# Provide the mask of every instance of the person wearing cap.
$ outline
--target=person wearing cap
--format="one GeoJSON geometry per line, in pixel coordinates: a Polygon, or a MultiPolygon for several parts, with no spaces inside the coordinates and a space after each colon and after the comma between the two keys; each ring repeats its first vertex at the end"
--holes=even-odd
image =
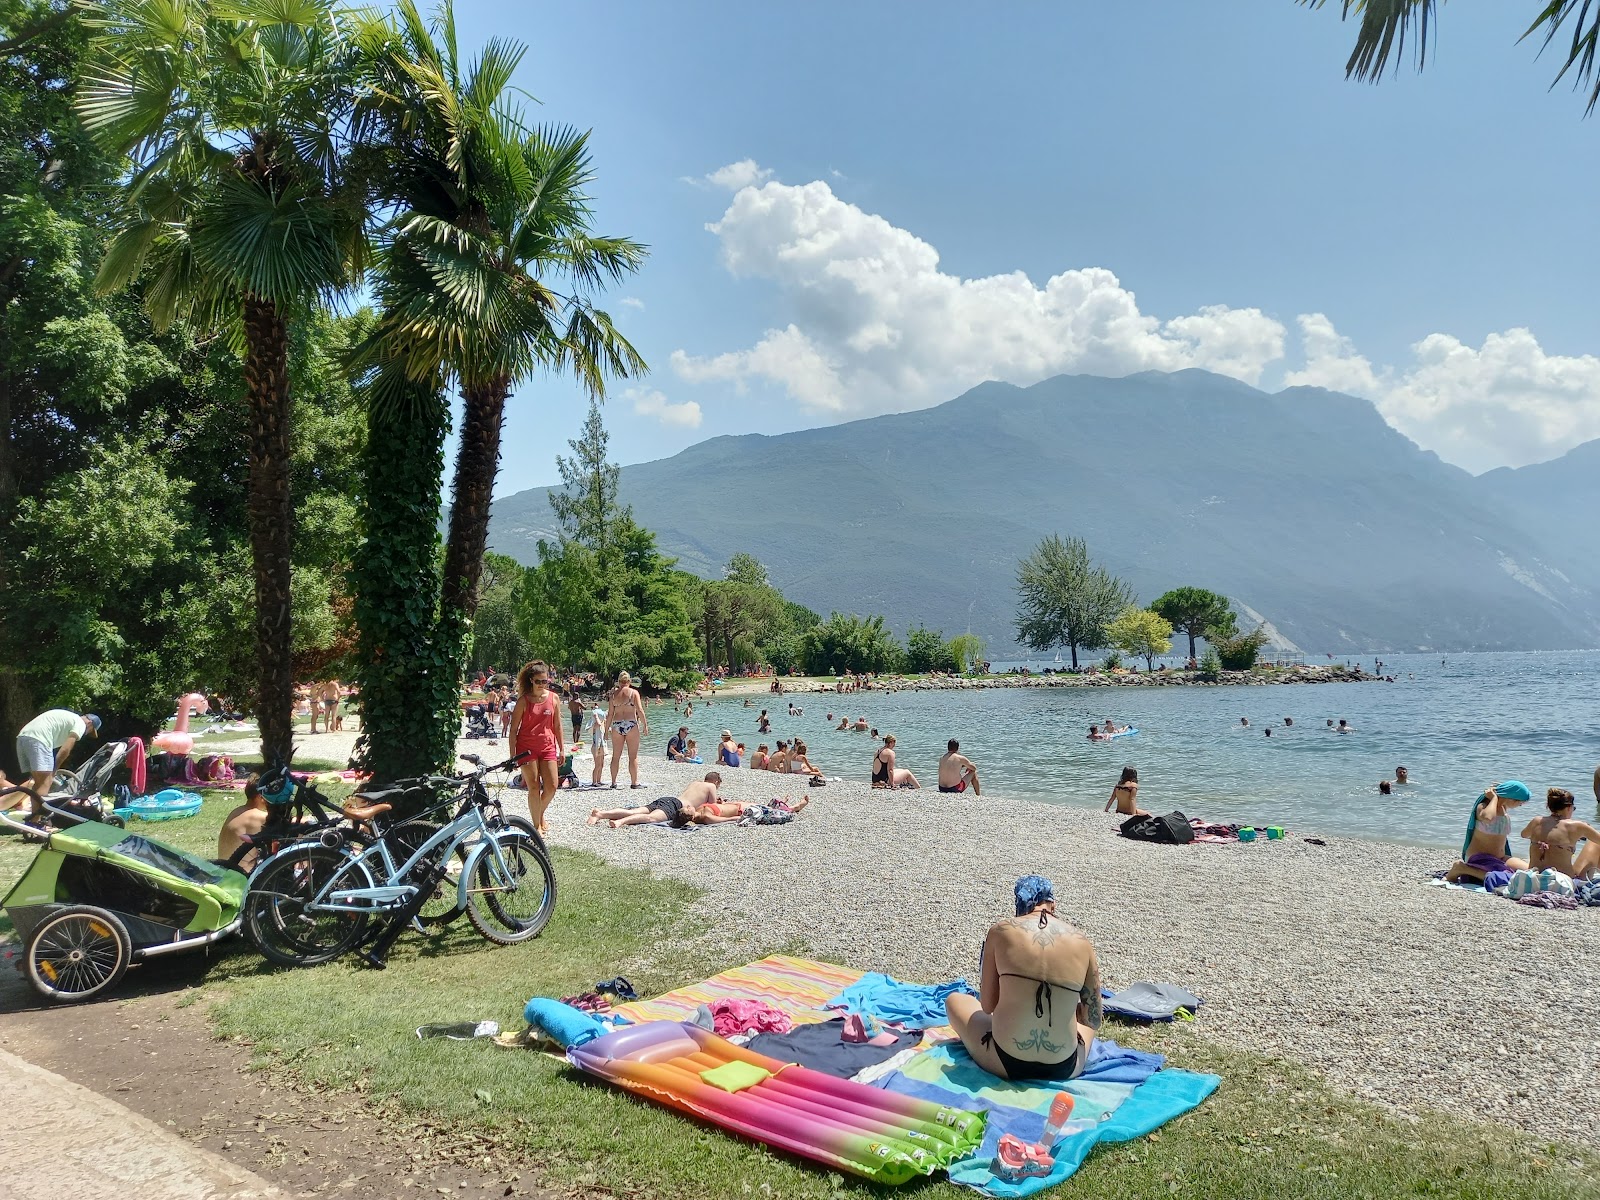
{"type": "Polygon", "coordinates": [[[1510,857],[1511,812],[1531,800],[1531,792],[1521,781],[1508,781],[1487,789],[1476,801],[1469,819],[1460,859],[1449,868],[1444,877],[1447,883],[1464,879],[1481,882],[1489,872],[1525,869],[1529,865],[1525,859],[1510,857]]]}
{"type": "Polygon", "coordinates": [[[987,933],[983,948],[979,997],[956,992],[945,999],[948,1019],[974,1061],[987,1072],[1008,1080],[1068,1080],[1081,1075],[1102,1022],[1101,983],[1096,951],[1088,939],[1057,913],[1052,883],[1040,875],[1027,875],[1014,884],[1015,916],[995,923],[987,933]]]}
{"type": "Polygon", "coordinates": [[[21,728],[16,740],[16,750],[21,770],[29,776],[29,782],[22,785],[32,796],[32,816],[39,817],[43,813],[42,799],[47,794],[58,766],[66,760],[76,743],[86,735],[97,736],[101,726],[100,718],[93,714],[79,714],[66,709],[51,709],[37,716],[21,728]]]}
{"type": "Polygon", "coordinates": [[[740,752],[733,738],[731,731],[723,729],[718,752],[718,760],[721,765],[736,768],[740,766],[742,761],[740,752]]]}

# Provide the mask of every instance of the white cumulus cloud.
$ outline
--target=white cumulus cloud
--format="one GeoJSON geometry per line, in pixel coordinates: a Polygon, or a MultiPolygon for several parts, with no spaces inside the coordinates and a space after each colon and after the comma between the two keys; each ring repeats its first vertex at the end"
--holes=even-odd
{"type": "Polygon", "coordinates": [[[635,414],[657,419],[665,425],[694,429],[702,424],[702,410],[697,401],[671,403],[661,391],[629,388],[624,394],[625,398],[632,399],[635,414]]]}
{"type": "Polygon", "coordinates": [[[618,302],[621,306],[635,309],[642,310],[646,307],[645,303],[642,299],[632,296],[623,296],[618,302]]]}
{"type": "Polygon", "coordinates": [[[1600,358],[1591,355],[1565,356],[1546,353],[1532,332],[1522,327],[1488,335],[1477,348],[1447,334],[1434,332],[1413,345],[1411,362],[1376,370],[1322,313],[1299,318],[1306,359],[1305,369],[1286,375],[1286,383],[1315,385],[1371,398],[1392,426],[1449,461],[1478,472],[1499,465],[1519,466],[1556,457],[1578,443],[1600,437],[1600,358]]]}
{"type": "Polygon", "coordinates": [[[837,414],[912,408],[952,397],[991,377],[1026,384],[1069,370],[1118,375],[1145,369],[1209,368],[1256,384],[1265,367],[1283,355],[1284,327],[1257,309],[1215,305],[1165,321],[1141,312],[1133,294],[1110,271],[1098,268],[1067,270],[1038,285],[1022,272],[968,279],[941,270],[938,251],[925,240],[841,199],[821,180],[796,187],[775,181],[738,190],[721,220],[706,227],[719,238],[723,263],[735,275],[775,283],[794,314],[790,325],[769,331],[749,348],[706,356],[679,351],[672,356],[673,368],[687,381],[767,382],[778,385],[807,410],[837,414]]]}
{"type": "Polygon", "coordinates": [[[713,186],[736,192],[746,187],[761,185],[772,177],[773,171],[759,166],[753,159],[747,158],[727,165],[705,175],[702,179],[713,186]]]}

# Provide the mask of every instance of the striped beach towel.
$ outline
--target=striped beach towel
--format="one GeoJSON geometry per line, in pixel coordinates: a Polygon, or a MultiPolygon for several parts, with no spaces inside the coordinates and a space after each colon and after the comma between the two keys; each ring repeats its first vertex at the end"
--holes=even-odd
{"type": "Polygon", "coordinates": [[[824,1004],[863,976],[859,970],[804,958],[776,955],[719,974],[701,982],[650,999],[617,1005],[614,1011],[636,1022],[688,1019],[700,1005],[723,999],[736,998],[762,1001],[787,1012],[796,1023],[822,1022],[839,1014],[824,1010],[824,1004]]]}

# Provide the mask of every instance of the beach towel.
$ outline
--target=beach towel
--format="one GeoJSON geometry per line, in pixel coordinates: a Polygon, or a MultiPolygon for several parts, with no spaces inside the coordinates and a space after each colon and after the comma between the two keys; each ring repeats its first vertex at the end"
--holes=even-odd
{"type": "Polygon", "coordinates": [[[1101,1038],[1093,1046],[1084,1074],[1073,1080],[1012,1083],[989,1074],[975,1064],[962,1046],[940,1046],[915,1055],[899,1070],[877,1081],[875,1085],[946,1105],[985,1109],[989,1115],[984,1142],[975,1154],[950,1165],[950,1180],[996,1197],[1025,1197],[1072,1177],[1096,1143],[1129,1141],[1144,1135],[1199,1105],[1221,1083],[1218,1076],[1162,1068],[1163,1057],[1125,1049],[1101,1038]],[[997,1178],[990,1169],[1001,1136],[1009,1133],[1028,1143],[1041,1137],[1056,1092],[1067,1091],[1074,1098],[1073,1116],[1053,1149],[1054,1167],[1048,1175],[1013,1183],[997,1178]]]}
{"type": "Polygon", "coordinates": [[[1179,1014],[1192,1015],[1202,1002],[1201,998],[1176,985],[1147,982],[1138,982],[1119,992],[1102,991],[1102,1008],[1107,1013],[1143,1021],[1171,1021],[1179,1014]]]}
{"type": "Polygon", "coordinates": [[[690,1019],[697,1008],[727,997],[763,1001],[784,1011],[796,1024],[831,1020],[836,1014],[825,1009],[829,999],[862,977],[858,970],[804,958],[777,955],[725,971],[701,982],[649,999],[617,1005],[614,1011],[634,1022],[661,1020],[684,1021],[690,1019]]]}
{"type": "Polygon", "coordinates": [[[129,786],[133,797],[144,795],[147,784],[147,767],[146,748],[143,739],[135,736],[127,740],[128,749],[124,763],[130,772],[129,786]]]}
{"type": "Polygon", "coordinates": [[[843,1019],[828,1022],[803,1024],[786,1033],[763,1033],[751,1038],[747,1045],[748,1050],[782,1061],[794,1063],[840,1078],[856,1078],[859,1073],[915,1048],[921,1040],[921,1030],[891,1035],[887,1044],[875,1045],[869,1042],[848,1042],[841,1039],[843,1019]]]}
{"type": "Polygon", "coordinates": [[[976,992],[964,978],[936,985],[905,984],[879,972],[869,972],[828,1001],[828,1007],[873,1017],[880,1021],[918,1028],[936,1027],[946,1025],[945,999],[951,994],[960,993],[976,996],[976,992]]]}

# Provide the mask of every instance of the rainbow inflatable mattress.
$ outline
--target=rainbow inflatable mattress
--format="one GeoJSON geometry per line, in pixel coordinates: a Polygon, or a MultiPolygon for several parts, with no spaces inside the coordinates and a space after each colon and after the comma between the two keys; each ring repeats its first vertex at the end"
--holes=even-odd
{"type": "Polygon", "coordinates": [[[760,1142],[881,1183],[897,1185],[926,1176],[974,1153],[984,1138],[986,1115],[873,1088],[751,1052],[692,1024],[658,1021],[630,1026],[568,1050],[568,1059],[578,1068],[621,1087],[760,1142]]]}

